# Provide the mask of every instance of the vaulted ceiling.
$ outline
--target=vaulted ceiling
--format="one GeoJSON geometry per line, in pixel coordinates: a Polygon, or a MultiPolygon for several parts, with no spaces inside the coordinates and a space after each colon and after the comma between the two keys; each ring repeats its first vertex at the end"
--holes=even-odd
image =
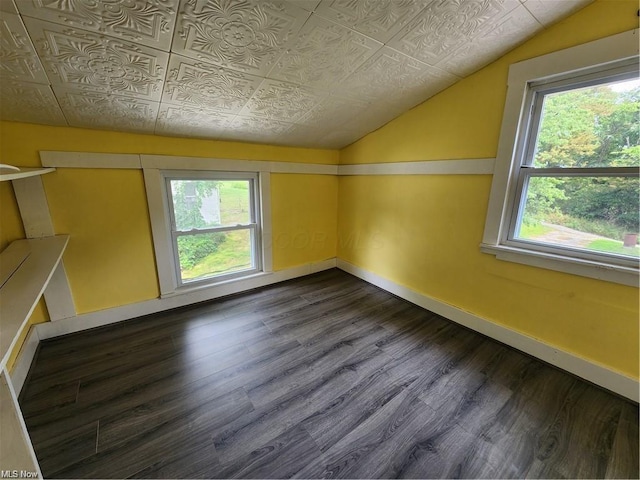
{"type": "Polygon", "coordinates": [[[155,134],[340,149],[492,61],[551,24],[585,6],[593,0],[121,0],[0,0],[0,118],[5,120],[155,134]]]}

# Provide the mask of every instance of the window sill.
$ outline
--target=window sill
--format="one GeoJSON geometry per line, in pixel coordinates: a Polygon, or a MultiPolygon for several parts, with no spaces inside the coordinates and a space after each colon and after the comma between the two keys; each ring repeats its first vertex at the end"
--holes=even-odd
{"type": "Polygon", "coordinates": [[[180,287],[171,292],[167,292],[160,295],[160,298],[166,298],[206,291],[210,291],[214,293],[218,291],[231,292],[235,291],[234,287],[238,287],[242,289],[247,288],[253,288],[252,284],[264,277],[271,275],[274,272],[265,272],[264,271],[220,281],[213,283],[202,283],[190,286],[189,285],[180,287]]]}
{"type": "Polygon", "coordinates": [[[481,244],[480,248],[483,253],[495,255],[497,259],[543,268],[620,284],[637,287],[639,282],[638,269],[559,255],[502,245],[481,244]]]}

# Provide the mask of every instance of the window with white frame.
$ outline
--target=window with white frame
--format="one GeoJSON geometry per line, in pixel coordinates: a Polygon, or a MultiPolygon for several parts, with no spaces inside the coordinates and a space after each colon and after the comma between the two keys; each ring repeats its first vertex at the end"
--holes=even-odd
{"type": "Polygon", "coordinates": [[[550,55],[546,65],[544,57],[517,65],[510,80],[504,123],[518,119],[513,125],[503,125],[482,251],[495,254],[500,258],[633,285],[637,284],[638,259],[640,255],[638,244],[640,209],[640,82],[637,55],[625,56],[625,51],[614,50],[608,55],[622,57],[597,64],[590,64],[584,47],[571,62],[581,68],[562,70],[561,56],[576,54],[574,49],[550,55]]]}
{"type": "Polygon", "coordinates": [[[261,247],[261,231],[258,174],[242,172],[236,173],[225,172],[195,171],[186,172],[164,171],[163,174],[174,270],[177,287],[203,283],[209,283],[236,278],[256,273],[262,270],[261,247]]]}

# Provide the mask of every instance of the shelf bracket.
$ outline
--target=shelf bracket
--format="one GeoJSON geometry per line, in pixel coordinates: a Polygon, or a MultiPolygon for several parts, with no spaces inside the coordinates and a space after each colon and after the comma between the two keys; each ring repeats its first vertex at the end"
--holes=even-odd
{"type": "MultiPolygon", "coordinates": [[[[55,235],[53,224],[50,214],[41,176],[31,176],[29,177],[11,180],[23,223],[25,232],[27,238],[41,238],[55,235]]],[[[54,321],[77,316],[74,303],[63,261],[61,259],[44,293],[45,300],[50,319],[54,321]]]]}

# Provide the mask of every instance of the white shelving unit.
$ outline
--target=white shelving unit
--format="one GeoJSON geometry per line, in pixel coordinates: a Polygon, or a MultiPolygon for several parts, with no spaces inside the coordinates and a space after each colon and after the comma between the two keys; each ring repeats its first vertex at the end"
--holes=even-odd
{"type": "Polygon", "coordinates": [[[0,169],[0,181],[5,181],[14,180],[36,176],[38,176],[55,171],[55,168],[38,168],[20,167],[20,171],[13,171],[6,169],[0,169]]]}
{"type": "Polygon", "coordinates": [[[0,288],[0,342],[1,368],[5,367],[9,356],[21,332],[42,295],[59,263],[68,242],[69,237],[64,235],[33,239],[28,239],[15,241],[0,254],[0,280],[2,284],[0,288]]]}
{"type": "Polygon", "coordinates": [[[43,478],[18,402],[18,394],[7,368],[7,362],[37,303],[44,296],[52,320],[74,316],[75,310],[62,259],[70,236],[64,235],[55,235],[42,182],[40,176],[55,171],[55,168],[22,168],[18,171],[0,169],[0,181],[11,181],[17,201],[27,238],[12,242],[0,255],[0,468],[19,478],[43,478]]]}
{"type": "Polygon", "coordinates": [[[16,394],[5,371],[0,376],[0,463],[3,471],[18,471],[17,478],[43,478],[30,441],[25,424],[17,403],[16,394]]]}

